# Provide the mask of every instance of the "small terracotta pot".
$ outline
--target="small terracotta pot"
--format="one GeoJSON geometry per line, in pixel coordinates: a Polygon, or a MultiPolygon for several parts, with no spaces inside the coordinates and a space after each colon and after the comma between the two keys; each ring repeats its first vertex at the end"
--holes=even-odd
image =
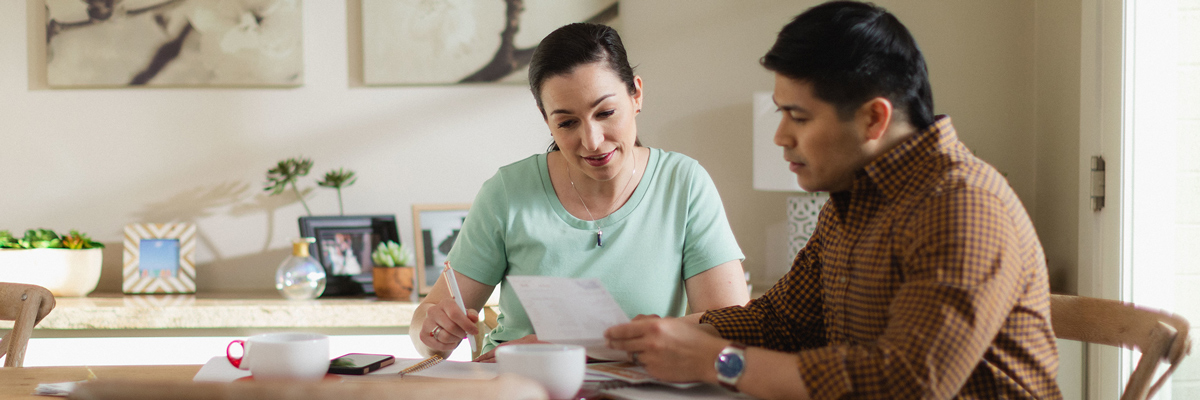
{"type": "Polygon", "coordinates": [[[384,267],[376,266],[372,268],[373,270],[373,285],[377,298],[381,300],[409,301],[413,292],[414,276],[415,268],[410,266],[396,267],[384,267]]]}

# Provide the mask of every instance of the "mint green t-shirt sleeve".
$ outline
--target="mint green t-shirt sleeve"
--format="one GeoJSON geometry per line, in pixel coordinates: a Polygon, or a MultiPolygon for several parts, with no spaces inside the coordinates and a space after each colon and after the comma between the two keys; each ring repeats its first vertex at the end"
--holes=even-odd
{"type": "Polygon", "coordinates": [[[480,283],[494,286],[500,283],[505,274],[507,266],[507,257],[505,243],[508,209],[508,198],[503,176],[498,173],[483,184],[474,200],[453,247],[447,258],[455,270],[480,283]]]}
{"type": "Polygon", "coordinates": [[[709,174],[699,163],[692,163],[691,172],[688,177],[689,183],[687,225],[683,251],[683,276],[685,280],[716,266],[734,260],[744,260],[744,255],[741,251],[732,232],[719,194],[709,174]]]}

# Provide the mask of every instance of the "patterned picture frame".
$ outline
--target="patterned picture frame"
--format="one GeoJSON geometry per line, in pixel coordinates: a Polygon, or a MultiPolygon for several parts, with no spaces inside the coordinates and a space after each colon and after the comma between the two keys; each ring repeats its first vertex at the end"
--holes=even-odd
{"type": "Polygon", "coordinates": [[[189,223],[168,223],[164,224],[143,223],[127,225],[124,230],[123,281],[122,289],[125,294],[149,294],[196,293],[195,250],[196,226],[189,223]]]}

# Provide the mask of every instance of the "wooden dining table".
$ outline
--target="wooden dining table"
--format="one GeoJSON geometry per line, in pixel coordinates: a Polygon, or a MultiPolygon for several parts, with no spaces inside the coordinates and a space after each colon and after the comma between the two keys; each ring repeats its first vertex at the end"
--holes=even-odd
{"type": "Polygon", "coordinates": [[[151,365],[147,366],[67,366],[12,368],[0,368],[0,400],[19,399],[37,399],[44,400],[50,397],[32,395],[37,386],[44,383],[73,382],[91,379],[156,382],[182,382],[191,381],[202,365],[151,365]]]}
{"type": "MultiPolygon", "coordinates": [[[[320,382],[239,382],[243,389],[253,389],[255,385],[260,390],[274,394],[289,389],[302,395],[282,394],[278,398],[332,398],[336,399],[355,398],[356,393],[366,397],[385,398],[404,393],[403,398],[538,398],[545,395],[540,388],[530,391],[530,386],[537,387],[536,383],[519,377],[507,376],[489,380],[469,380],[436,378],[413,376],[400,379],[379,379],[332,375],[320,382]]],[[[32,395],[38,385],[48,383],[89,381],[115,383],[130,390],[140,389],[138,397],[149,398],[160,397],[144,395],[157,389],[168,393],[191,389],[211,390],[215,398],[226,397],[229,392],[219,386],[229,383],[194,383],[193,378],[203,366],[199,365],[146,365],[142,366],[67,366],[12,368],[0,368],[0,400],[20,399],[25,400],[33,399],[44,400],[54,398],[32,395]],[[167,390],[160,385],[173,385],[167,390]]],[[[579,395],[588,399],[609,398],[586,385],[579,395]]],[[[243,390],[233,397],[260,398],[243,390]]],[[[174,398],[201,398],[195,392],[174,398]]]]}

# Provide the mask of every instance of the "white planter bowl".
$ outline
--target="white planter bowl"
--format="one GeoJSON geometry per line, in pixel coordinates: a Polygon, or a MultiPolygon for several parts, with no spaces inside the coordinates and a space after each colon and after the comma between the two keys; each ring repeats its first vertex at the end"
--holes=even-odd
{"type": "Polygon", "coordinates": [[[95,290],[101,274],[102,258],[102,249],[97,248],[82,250],[58,249],[0,249],[0,281],[38,285],[47,288],[55,297],[82,297],[95,290]]]}

